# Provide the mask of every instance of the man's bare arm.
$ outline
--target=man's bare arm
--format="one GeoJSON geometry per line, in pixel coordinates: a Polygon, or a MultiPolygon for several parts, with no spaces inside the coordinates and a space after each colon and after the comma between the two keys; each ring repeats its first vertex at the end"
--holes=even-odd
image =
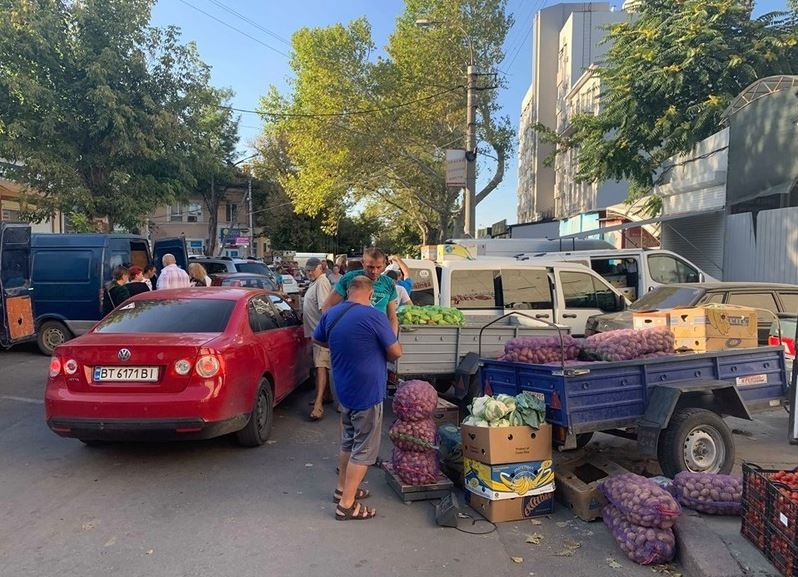
{"type": "Polygon", "coordinates": [[[402,348],[400,343],[397,341],[386,349],[386,356],[388,361],[394,361],[400,358],[402,354],[402,348]]]}
{"type": "Polygon", "coordinates": [[[397,313],[397,306],[395,300],[391,300],[388,305],[387,310],[387,316],[392,329],[394,334],[398,335],[399,329],[399,325],[397,313]]]}
{"type": "Polygon", "coordinates": [[[340,303],[344,300],[342,296],[335,290],[333,289],[328,297],[323,304],[321,308],[322,313],[327,311],[327,310],[340,303]]]}
{"type": "Polygon", "coordinates": [[[411,278],[411,274],[409,269],[402,259],[398,255],[394,255],[390,257],[392,261],[396,263],[399,267],[403,274],[404,278],[411,278]]]}

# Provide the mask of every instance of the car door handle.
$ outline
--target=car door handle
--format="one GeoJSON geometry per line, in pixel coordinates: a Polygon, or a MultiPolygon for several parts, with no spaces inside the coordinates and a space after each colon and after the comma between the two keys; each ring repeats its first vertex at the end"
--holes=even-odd
{"type": "Polygon", "coordinates": [[[561,316],[564,318],[577,318],[577,314],[572,314],[574,313],[568,314],[570,313],[565,313],[561,316]]]}
{"type": "Polygon", "coordinates": [[[535,318],[539,319],[548,318],[551,316],[548,314],[537,314],[536,313],[535,318]]]}

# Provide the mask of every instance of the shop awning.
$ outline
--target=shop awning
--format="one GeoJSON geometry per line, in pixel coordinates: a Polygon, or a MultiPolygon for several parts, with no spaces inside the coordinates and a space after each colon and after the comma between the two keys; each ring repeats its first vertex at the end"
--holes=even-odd
{"type": "Polygon", "coordinates": [[[654,218],[630,222],[619,225],[604,227],[563,236],[551,240],[575,239],[604,234],[606,233],[626,230],[643,226],[665,222],[680,219],[706,215],[724,211],[725,207],[713,209],[668,215],[664,215],[654,218]]]}

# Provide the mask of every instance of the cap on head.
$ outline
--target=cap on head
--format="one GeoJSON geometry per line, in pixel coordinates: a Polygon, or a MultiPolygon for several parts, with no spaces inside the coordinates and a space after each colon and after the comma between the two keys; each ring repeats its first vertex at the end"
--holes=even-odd
{"type": "Polygon", "coordinates": [[[321,261],[320,259],[315,257],[310,257],[307,261],[305,265],[305,269],[306,271],[310,271],[314,270],[319,266],[321,265],[321,261]]]}

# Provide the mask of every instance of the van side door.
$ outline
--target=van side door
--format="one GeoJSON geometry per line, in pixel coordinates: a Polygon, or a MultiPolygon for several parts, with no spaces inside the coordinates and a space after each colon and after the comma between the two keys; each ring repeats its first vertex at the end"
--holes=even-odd
{"type": "Polygon", "coordinates": [[[553,304],[553,298],[551,281],[547,269],[543,267],[539,268],[501,268],[501,279],[503,312],[520,311],[541,321],[555,322],[553,304]]]}
{"type": "Polygon", "coordinates": [[[556,269],[556,287],[557,303],[555,307],[556,322],[570,327],[573,335],[584,335],[587,319],[592,316],[618,310],[618,300],[619,296],[606,281],[591,271],[556,269]]]}

